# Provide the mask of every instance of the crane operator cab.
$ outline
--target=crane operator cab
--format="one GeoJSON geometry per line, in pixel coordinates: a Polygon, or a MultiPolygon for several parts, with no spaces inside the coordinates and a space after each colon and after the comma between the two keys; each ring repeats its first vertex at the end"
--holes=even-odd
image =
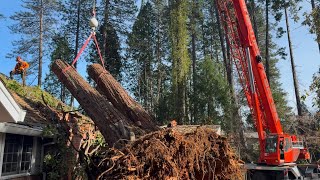
{"type": "Polygon", "coordinates": [[[302,141],[298,141],[296,137],[291,135],[285,134],[271,134],[266,138],[265,143],[265,151],[260,158],[260,163],[264,164],[273,165],[283,165],[287,163],[297,162],[296,161],[296,160],[301,159],[308,160],[310,159],[310,155],[306,148],[304,146],[302,141]]]}

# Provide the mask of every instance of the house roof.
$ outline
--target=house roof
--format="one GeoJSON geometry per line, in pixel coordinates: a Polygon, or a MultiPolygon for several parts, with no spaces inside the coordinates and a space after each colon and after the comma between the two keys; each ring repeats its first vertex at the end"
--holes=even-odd
{"type": "MultiPolygon", "coordinates": [[[[60,110],[57,110],[57,107],[61,106],[62,107],[68,107],[64,103],[60,101],[55,98],[50,94],[44,91],[37,87],[27,87],[29,86],[23,87],[17,82],[13,80],[9,80],[4,74],[0,74],[0,79],[6,87],[9,92],[11,96],[21,109],[23,109],[26,113],[24,120],[16,123],[27,126],[33,128],[40,129],[52,123],[58,119],[56,115],[58,112],[62,114],[60,110]]],[[[76,112],[77,116],[86,121],[87,122],[92,122],[91,119],[81,114],[76,112]]]]}

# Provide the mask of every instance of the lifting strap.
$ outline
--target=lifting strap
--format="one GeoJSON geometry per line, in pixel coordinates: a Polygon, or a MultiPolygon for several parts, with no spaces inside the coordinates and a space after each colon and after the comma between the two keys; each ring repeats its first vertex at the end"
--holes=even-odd
{"type": "MultiPolygon", "coordinates": [[[[76,63],[87,46],[91,39],[93,39],[97,50],[98,52],[99,57],[103,68],[105,69],[104,61],[103,60],[99,46],[97,39],[95,34],[97,33],[93,30],[92,31],[90,35],[84,43],[74,60],[72,61],[71,65],[70,65],[63,70],[62,72],[64,73],[72,67],[73,67],[75,63],[76,63]]],[[[95,0],[94,0],[93,5],[93,7],[92,14],[94,18],[96,17],[95,2],[95,0]]]]}

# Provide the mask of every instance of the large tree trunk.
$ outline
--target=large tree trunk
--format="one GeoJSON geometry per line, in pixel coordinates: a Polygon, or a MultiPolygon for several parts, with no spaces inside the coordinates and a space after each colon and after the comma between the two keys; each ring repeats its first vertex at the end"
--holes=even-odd
{"type": "Polygon", "coordinates": [[[265,46],[266,50],[266,73],[267,79],[270,85],[270,76],[269,59],[270,59],[269,52],[269,0],[266,0],[266,33],[265,31],[266,35],[265,40],[266,48],[265,46]]]}
{"type": "Polygon", "coordinates": [[[43,53],[42,49],[43,45],[43,0],[40,1],[41,5],[40,3],[39,21],[39,59],[38,64],[39,62],[38,67],[38,86],[41,87],[42,83],[42,63],[43,63],[42,61],[43,53]]]}
{"type": "Polygon", "coordinates": [[[56,60],[51,67],[52,71],[56,74],[59,79],[68,89],[76,99],[77,99],[81,106],[91,118],[99,129],[108,144],[112,146],[115,142],[121,138],[129,138],[129,132],[123,127],[131,124],[129,120],[122,114],[102,95],[98,91],[93,88],[78,74],[74,68],[67,66],[69,65],[61,60],[56,60]],[[65,68],[70,67],[67,69],[65,68]]]}
{"type": "MultiPolygon", "coordinates": [[[[78,0],[77,9],[77,22],[76,24],[75,45],[74,57],[75,59],[78,53],[79,43],[80,23],[80,16],[81,4],[81,0],[78,0]]],[[[70,105],[73,109],[74,103],[74,98],[75,97],[71,96],[70,101],[70,105]]],[[[76,61],[74,65],[75,69],[77,69],[77,63],[76,61]]]]}
{"type": "Polygon", "coordinates": [[[253,24],[254,31],[257,43],[259,46],[259,37],[257,23],[255,11],[256,3],[255,5],[255,0],[250,0],[250,13],[251,13],[250,15],[252,16],[253,24]]]}
{"type": "Polygon", "coordinates": [[[156,130],[158,129],[152,118],[148,113],[148,112],[143,109],[141,105],[136,102],[121,86],[112,75],[99,64],[93,64],[88,67],[88,73],[91,78],[96,82],[98,91],[102,94],[104,94],[107,98],[119,112],[123,114],[135,124],[141,127],[146,130],[156,130]]]}
{"type": "MultiPolygon", "coordinates": [[[[222,25],[221,25],[219,13],[216,5],[216,1],[215,0],[213,4],[214,8],[215,14],[217,25],[219,37],[221,47],[223,58],[224,65],[227,73],[227,79],[229,79],[231,75],[232,74],[228,74],[228,66],[227,61],[226,50],[224,42],[224,35],[222,29],[222,25]]],[[[213,16],[213,13],[212,14],[213,16]]],[[[229,82],[230,84],[230,81],[229,82]]]]}
{"type": "MultiPolygon", "coordinates": [[[[195,7],[194,7],[196,2],[193,0],[192,2],[192,6],[191,23],[191,45],[192,53],[191,51],[192,59],[192,86],[189,87],[192,88],[193,93],[195,94],[196,92],[196,58],[197,60],[196,53],[196,29],[195,31],[196,25],[196,17],[195,7]]],[[[195,106],[193,103],[193,106],[191,112],[191,121],[195,120],[194,119],[195,111],[195,106]]],[[[193,101],[194,102],[195,104],[195,101],[193,101]]]]}
{"type": "Polygon", "coordinates": [[[102,54],[103,60],[106,61],[107,53],[108,53],[107,50],[107,30],[109,18],[109,10],[110,0],[105,0],[104,17],[103,27],[103,31],[101,32],[103,32],[102,37],[103,37],[102,54]]]}
{"type": "MultiPolygon", "coordinates": [[[[246,139],[244,135],[244,128],[245,130],[244,124],[242,120],[242,117],[239,110],[240,108],[238,97],[236,94],[233,75],[233,66],[232,61],[231,50],[229,45],[230,43],[227,35],[223,37],[225,37],[226,45],[226,57],[227,63],[226,61],[227,79],[230,86],[230,92],[232,96],[233,102],[232,100],[233,105],[232,118],[230,125],[231,132],[235,132],[235,133],[239,134],[238,145],[243,147],[243,149],[247,149],[247,143],[246,139]]],[[[224,26],[224,30],[228,28],[225,23],[224,26]]],[[[220,17],[223,18],[227,18],[225,17],[220,17]]]]}
{"type": "Polygon", "coordinates": [[[289,46],[290,56],[292,72],[293,77],[294,87],[295,92],[296,100],[298,115],[301,116],[302,116],[302,109],[300,97],[299,88],[296,72],[295,68],[295,64],[293,54],[292,44],[291,39],[290,32],[289,21],[288,16],[287,7],[285,7],[285,16],[286,22],[287,34],[289,46]]]}

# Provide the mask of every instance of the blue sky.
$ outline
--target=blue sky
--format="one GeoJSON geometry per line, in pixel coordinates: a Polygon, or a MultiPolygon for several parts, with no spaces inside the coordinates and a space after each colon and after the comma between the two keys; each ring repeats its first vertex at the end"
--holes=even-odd
{"type": "MultiPolygon", "coordinates": [[[[312,78],[313,74],[318,71],[320,63],[320,56],[317,44],[314,40],[316,36],[309,34],[307,27],[301,25],[301,23],[295,23],[291,20],[291,31],[292,41],[294,48],[294,56],[296,63],[300,89],[301,95],[308,91],[312,78]]],[[[20,36],[11,34],[7,26],[13,23],[9,18],[16,11],[21,10],[21,1],[18,0],[10,1],[10,3],[4,0],[0,0],[0,2],[7,4],[0,6],[0,13],[4,15],[7,18],[0,20],[0,33],[1,37],[0,56],[0,72],[8,75],[9,71],[13,68],[15,64],[15,60],[6,58],[6,54],[10,52],[12,48],[12,42],[20,37],[20,36]]],[[[287,99],[290,105],[296,110],[295,105],[295,101],[291,69],[290,61],[288,56],[286,60],[282,60],[278,63],[278,67],[281,73],[281,81],[283,89],[288,93],[287,99]]],[[[289,55],[287,39],[285,34],[282,39],[273,39],[280,47],[286,47],[287,52],[289,55]]],[[[311,7],[310,3],[305,1],[303,4],[303,11],[310,11],[311,7]]],[[[311,100],[313,96],[307,98],[306,104],[311,108],[312,104],[311,100]]],[[[45,64],[45,71],[48,71],[47,64],[45,64]]],[[[284,20],[279,24],[284,26],[284,20]]],[[[79,70],[85,68],[80,65],[79,70]]],[[[136,4],[140,5],[139,0],[136,4]]],[[[33,80],[33,78],[30,79],[29,82],[33,80]]],[[[80,63],[84,60],[81,60],[80,58],[80,63]]]]}

